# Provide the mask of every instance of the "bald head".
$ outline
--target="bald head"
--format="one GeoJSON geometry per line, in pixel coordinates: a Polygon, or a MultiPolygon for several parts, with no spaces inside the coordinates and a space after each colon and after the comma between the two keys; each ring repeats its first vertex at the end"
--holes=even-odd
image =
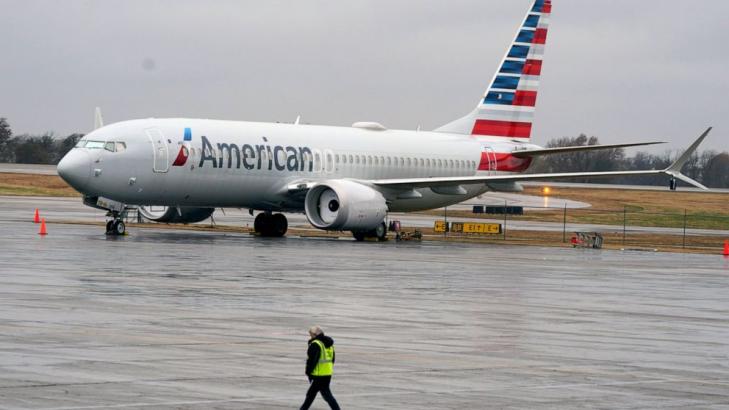
{"type": "Polygon", "coordinates": [[[323,331],[321,327],[319,325],[315,325],[311,327],[310,327],[308,331],[311,338],[315,338],[316,336],[323,335],[323,331]]]}

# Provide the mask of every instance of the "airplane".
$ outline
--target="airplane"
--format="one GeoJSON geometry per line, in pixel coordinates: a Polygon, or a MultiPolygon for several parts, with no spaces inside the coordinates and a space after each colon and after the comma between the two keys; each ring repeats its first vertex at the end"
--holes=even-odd
{"type": "Polygon", "coordinates": [[[708,128],[670,167],[660,170],[525,174],[535,157],[555,154],[656,144],[651,142],[552,148],[544,148],[531,143],[531,133],[552,4],[551,0],[534,0],[482,98],[470,113],[432,131],[410,130],[391,130],[376,122],[358,122],[349,127],[300,124],[299,118],[293,123],[267,123],[181,118],[129,120],[104,126],[100,110],[95,111],[95,130],[84,136],[56,167],[59,175],[83,196],[84,204],[108,211],[107,234],[125,234],[124,215],[133,207],[151,221],[192,223],[207,219],[217,207],[247,208],[252,215],[257,212],[253,230],[262,236],[281,237],[288,231],[285,213],[304,213],[312,226],[323,230],[350,231],[358,242],[370,237],[383,240],[388,233],[384,222],[388,212],[406,212],[433,209],[459,203],[489,191],[520,192],[522,181],[663,174],[670,177],[672,190],[678,179],[703,189],[708,189],[679,171],[712,129],[708,128]]]}

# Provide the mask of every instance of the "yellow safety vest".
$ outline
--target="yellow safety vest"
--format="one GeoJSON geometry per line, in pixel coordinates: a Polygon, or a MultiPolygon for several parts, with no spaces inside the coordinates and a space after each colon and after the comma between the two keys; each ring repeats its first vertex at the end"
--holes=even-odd
{"type": "Polygon", "coordinates": [[[333,345],[327,349],[324,345],[320,340],[315,340],[311,343],[316,343],[320,349],[320,354],[318,362],[311,374],[313,376],[331,376],[333,373],[333,363],[334,349],[333,345]]]}

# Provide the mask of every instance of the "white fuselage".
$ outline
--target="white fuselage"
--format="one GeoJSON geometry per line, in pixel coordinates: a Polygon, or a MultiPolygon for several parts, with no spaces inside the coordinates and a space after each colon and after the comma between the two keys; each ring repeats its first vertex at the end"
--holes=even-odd
{"type": "MultiPolygon", "coordinates": [[[[89,141],[124,143],[125,149],[110,150],[84,147],[80,142],[77,156],[88,155],[91,165],[88,181],[73,186],[87,196],[102,196],[128,204],[215,207],[237,207],[277,211],[303,211],[302,201],[292,199],[291,190],[296,184],[321,182],[332,179],[370,180],[400,178],[473,176],[479,174],[493,174],[499,172],[495,160],[489,170],[479,169],[483,152],[511,152],[515,145],[528,145],[499,139],[490,144],[470,136],[433,132],[394,130],[369,128],[260,123],[195,119],[147,119],[121,122],[100,128],[85,136],[82,141],[89,141]]],[[[463,185],[466,194],[436,193],[427,188],[416,190],[420,197],[407,196],[399,192],[385,193],[390,211],[407,211],[429,209],[460,202],[489,190],[484,184],[463,185]]],[[[92,147],[101,144],[85,144],[92,147]]]]}

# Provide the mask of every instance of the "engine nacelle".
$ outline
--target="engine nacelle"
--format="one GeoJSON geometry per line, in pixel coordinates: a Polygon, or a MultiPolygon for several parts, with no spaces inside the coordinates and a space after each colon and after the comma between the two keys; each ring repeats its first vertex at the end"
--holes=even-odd
{"type": "Polygon", "coordinates": [[[381,193],[369,187],[353,181],[345,180],[329,180],[316,185],[310,189],[305,198],[305,210],[307,218],[312,225],[319,229],[363,231],[375,229],[384,219],[387,211],[386,201],[381,193]]]}
{"type": "Polygon", "coordinates": [[[179,211],[177,207],[155,206],[138,206],[138,212],[145,218],[152,221],[162,223],[193,223],[202,221],[211,216],[215,209],[213,208],[179,207],[179,211]]]}

